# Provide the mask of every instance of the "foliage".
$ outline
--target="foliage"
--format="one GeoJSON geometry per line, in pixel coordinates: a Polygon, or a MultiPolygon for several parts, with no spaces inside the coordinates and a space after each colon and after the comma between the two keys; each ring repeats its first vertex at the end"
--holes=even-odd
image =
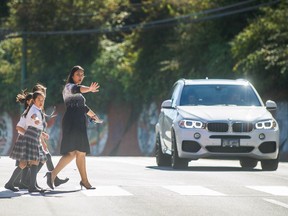
{"type": "Polygon", "coordinates": [[[27,79],[24,88],[31,89],[34,84],[38,82],[42,83],[48,87],[46,106],[62,103],[62,98],[61,91],[65,80],[71,68],[75,65],[80,65],[84,67],[88,75],[89,73],[91,64],[97,55],[99,40],[99,35],[95,34],[82,34],[81,30],[85,32],[90,29],[94,29],[104,25],[107,19],[109,19],[110,10],[114,11],[113,1],[105,1],[105,4],[101,1],[90,1],[74,0],[76,1],[64,0],[60,1],[52,0],[45,1],[41,0],[29,0],[25,1],[10,1],[9,5],[11,17],[6,25],[18,30],[20,35],[27,32],[27,69],[27,79]],[[72,31],[76,30],[80,33],[75,35],[72,31]],[[58,31],[66,31],[65,35],[58,31]]]}
{"type": "Polygon", "coordinates": [[[159,20],[167,20],[167,22],[160,26],[155,25],[150,28],[136,29],[130,37],[126,37],[127,40],[131,40],[135,50],[128,50],[127,53],[134,52],[137,58],[134,64],[134,68],[133,72],[125,85],[132,94],[130,99],[135,103],[146,103],[152,100],[161,100],[166,99],[173,84],[178,78],[205,78],[206,76],[220,78],[235,77],[231,69],[233,65],[228,41],[240,31],[242,26],[234,24],[234,20],[243,21],[242,17],[208,21],[209,22],[194,22],[194,20],[203,16],[199,11],[204,11],[210,8],[216,8],[221,6],[221,4],[216,4],[211,1],[163,1],[152,4],[156,1],[148,1],[142,6],[141,10],[131,11],[130,16],[134,17],[140,15],[142,23],[150,23],[159,20]],[[183,19],[174,20],[184,14],[189,14],[183,19]],[[225,34],[227,27],[229,30],[229,34],[225,34]]]}
{"type": "Polygon", "coordinates": [[[11,107],[15,109],[18,107],[14,104],[16,95],[18,92],[17,86],[20,86],[21,78],[20,74],[21,72],[21,62],[18,60],[21,59],[21,46],[22,40],[19,38],[15,39],[0,41],[0,77],[1,83],[0,81],[1,97],[0,104],[1,110],[9,110],[11,107]]]}
{"type": "Polygon", "coordinates": [[[267,93],[274,89],[274,91],[283,91],[287,92],[288,66],[288,21],[287,4],[283,4],[282,6],[276,9],[268,8],[263,9],[263,15],[259,16],[250,23],[232,42],[232,52],[237,62],[234,67],[234,70],[239,73],[242,73],[256,84],[263,93],[267,93]]]}
{"type": "Polygon", "coordinates": [[[136,59],[135,53],[125,53],[130,45],[128,40],[121,43],[117,43],[110,40],[105,37],[101,40],[99,52],[101,53],[92,65],[91,73],[94,81],[95,80],[100,83],[101,86],[99,94],[100,95],[97,101],[95,101],[98,107],[105,108],[107,104],[113,101],[118,102],[123,100],[128,101],[129,93],[126,88],[126,84],[130,78],[133,70],[133,58],[136,59]]]}
{"type": "MultiPolygon", "coordinates": [[[[38,82],[42,83],[48,87],[46,106],[62,103],[61,91],[71,67],[78,64],[85,68],[85,79],[83,84],[89,85],[92,80],[100,83],[101,87],[99,94],[86,96],[93,108],[105,110],[111,101],[122,101],[129,102],[137,109],[152,101],[160,101],[166,99],[173,84],[178,78],[232,78],[245,77],[252,80],[262,92],[268,91],[272,88],[282,90],[287,90],[287,36],[287,6],[284,4],[232,14],[230,13],[252,5],[240,6],[246,2],[235,0],[208,0],[204,1],[192,0],[140,0],[136,1],[120,0],[95,1],[73,0],[8,0],[0,6],[9,18],[0,23],[2,28],[13,30],[13,33],[0,42],[0,61],[1,109],[16,109],[14,101],[16,93],[23,88],[31,89],[34,84],[38,82]],[[22,38],[25,34],[27,38],[27,79],[25,85],[21,87],[21,60],[22,38]]],[[[267,1],[259,0],[255,4],[267,3],[267,1]]]]}

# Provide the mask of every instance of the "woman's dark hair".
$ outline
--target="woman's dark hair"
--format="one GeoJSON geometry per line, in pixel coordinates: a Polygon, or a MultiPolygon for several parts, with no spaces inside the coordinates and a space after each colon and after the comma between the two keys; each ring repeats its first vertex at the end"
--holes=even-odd
{"type": "Polygon", "coordinates": [[[25,111],[29,105],[28,102],[28,101],[32,99],[33,95],[33,93],[31,93],[27,92],[26,88],[25,90],[22,90],[21,93],[17,94],[16,98],[16,102],[18,102],[22,104],[24,104],[24,105],[25,111]]]}
{"type": "Polygon", "coordinates": [[[74,66],[71,70],[66,81],[66,85],[68,83],[74,83],[73,78],[72,78],[75,72],[79,70],[82,70],[84,73],[84,70],[81,66],[77,65],[78,66],[74,66]]]}

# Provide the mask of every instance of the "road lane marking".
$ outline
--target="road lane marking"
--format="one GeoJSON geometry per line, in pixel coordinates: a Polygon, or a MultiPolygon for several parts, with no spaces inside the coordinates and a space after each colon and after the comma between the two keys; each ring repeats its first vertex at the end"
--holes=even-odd
{"type": "Polygon", "coordinates": [[[264,198],[262,199],[273,204],[276,204],[277,205],[288,209],[288,204],[286,204],[282,202],[271,199],[268,199],[264,198]]]}
{"type": "Polygon", "coordinates": [[[130,196],[134,195],[132,194],[127,191],[123,189],[118,186],[97,186],[95,190],[87,190],[85,189],[81,190],[82,193],[87,196],[130,196]]]}
{"type": "Polygon", "coordinates": [[[66,196],[64,197],[73,196],[77,195],[77,193],[81,192],[83,195],[91,197],[92,196],[130,196],[134,195],[132,194],[118,186],[97,186],[95,190],[88,190],[84,189],[79,191],[79,187],[78,186],[77,190],[71,192],[67,191],[59,191],[61,192],[54,191],[43,193],[44,194],[38,193],[34,193],[32,194],[27,192],[29,191],[25,190],[21,190],[18,192],[13,192],[4,188],[0,188],[0,198],[11,198],[16,197],[29,198],[33,198],[41,196],[42,197],[61,197],[66,196]]]}
{"type": "Polygon", "coordinates": [[[181,195],[197,195],[214,196],[225,196],[225,194],[212,190],[202,186],[188,186],[171,185],[167,186],[161,186],[164,188],[177,193],[181,195]]]}
{"type": "Polygon", "coordinates": [[[248,188],[259,191],[267,193],[274,195],[281,196],[288,196],[288,187],[286,186],[245,186],[248,188]]]}

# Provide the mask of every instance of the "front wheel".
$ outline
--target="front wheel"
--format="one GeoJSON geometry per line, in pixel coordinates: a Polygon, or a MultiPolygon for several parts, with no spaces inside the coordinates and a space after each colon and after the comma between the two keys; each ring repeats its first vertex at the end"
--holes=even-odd
{"type": "Polygon", "coordinates": [[[261,163],[262,170],[267,171],[274,171],[278,169],[279,160],[278,156],[277,159],[266,160],[262,160],[261,163]]]}
{"type": "Polygon", "coordinates": [[[171,132],[172,136],[171,138],[172,140],[172,156],[171,161],[173,170],[174,169],[184,169],[188,167],[188,165],[189,161],[186,159],[179,158],[178,153],[174,131],[171,132]]]}
{"type": "Polygon", "coordinates": [[[158,166],[171,166],[171,156],[163,153],[162,150],[160,137],[159,133],[156,138],[155,152],[156,160],[158,166]]]}
{"type": "Polygon", "coordinates": [[[244,158],[240,159],[240,164],[242,168],[245,168],[252,169],[256,167],[258,162],[256,159],[248,158],[244,158]]]}

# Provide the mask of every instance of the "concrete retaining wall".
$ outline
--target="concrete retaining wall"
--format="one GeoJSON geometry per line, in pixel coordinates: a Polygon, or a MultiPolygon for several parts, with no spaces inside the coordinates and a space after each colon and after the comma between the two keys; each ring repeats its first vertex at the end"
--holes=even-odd
{"type": "MultiPolygon", "coordinates": [[[[159,105],[153,102],[152,104],[144,106],[138,118],[131,117],[132,109],[129,104],[113,105],[110,106],[106,114],[100,114],[100,118],[104,119],[104,123],[100,125],[87,122],[88,134],[91,150],[91,155],[114,156],[150,156],[154,154],[155,140],[155,136],[154,127],[157,121],[159,113],[159,105]]],[[[15,127],[19,119],[19,115],[13,115],[5,112],[0,114],[0,155],[8,155],[15,141],[17,134],[15,127]]],[[[288,125],[288,102],[277,102],[278,107],[276,115],[276,118],[280,126],[280,159],[283,161],[288,161],[288,143],[287,139],[288,125]]],[[[64,110],[63,104],[62,105],[57,106],[57,115],[55,118],[48,120],[48,127],[47,131],[50,135],[49,145],[49,149],[52,155],[58,155],[62,133],[61,128],[61,123],[64,110]]],[[[46,108],[47,113],[51,113],[51,108],[46,108]]]]}

